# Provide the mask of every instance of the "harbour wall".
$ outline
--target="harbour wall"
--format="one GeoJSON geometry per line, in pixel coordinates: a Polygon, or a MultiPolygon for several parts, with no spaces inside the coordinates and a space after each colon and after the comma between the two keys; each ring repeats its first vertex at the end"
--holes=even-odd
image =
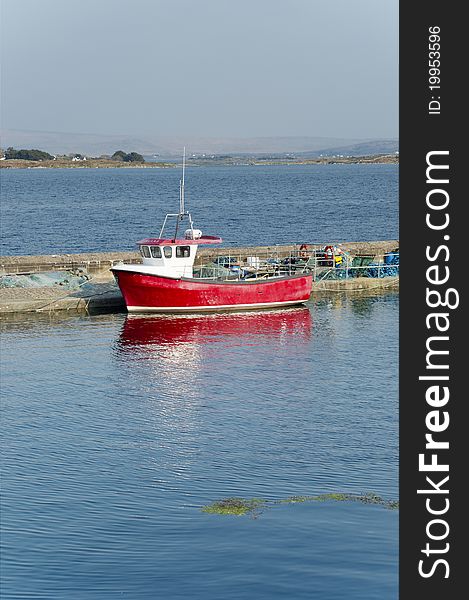
{"type": "MultiPolygon", "coordinates": [[[[13,274],[25,274],[52,271],[83,269],[89,273],[106,275],[111,279],[112,275],[108,270],[118,262],[133,264],[141,263],[141,258],[139,253],[135,251],[125,252],[111,252],[43,255],[0,256],[0,275],[13,274]]],[[[247,247],[199,248],[197,256],[201,258],[210,255],[224,256],[230,253],[241,257],[254,256],[260,253],[264,255],[268,253],[288,253],[298,249],[298,245],[292,244],[289,245],[253,246],[247,247]]],[[[399,240],[387,240],[383,241],[357,242],[335,242],[353,255],[372,255],[381,256],[399,246],[399,240]]],[[[321,249],[325,244],[310,244],[310,249],[321,249]]]]}

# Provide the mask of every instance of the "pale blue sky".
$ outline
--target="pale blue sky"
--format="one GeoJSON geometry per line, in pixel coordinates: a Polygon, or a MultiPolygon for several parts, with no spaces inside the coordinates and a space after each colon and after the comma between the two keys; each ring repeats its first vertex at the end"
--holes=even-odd
{"type": "Polygon", "coordinates": [[[104,134],[144,134],[225,137],[282,136],[318,136],[348,138],[398,138],[398,0],[2,0],[2,127],[12,129],[104,134]]]}

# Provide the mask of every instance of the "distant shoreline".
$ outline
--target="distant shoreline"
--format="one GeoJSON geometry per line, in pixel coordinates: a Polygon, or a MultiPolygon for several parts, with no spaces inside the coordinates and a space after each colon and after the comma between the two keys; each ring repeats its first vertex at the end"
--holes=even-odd
{"type": "MultiPolygon", "coordinates": [[[[188,166],[263,166],[296,165],[353,164],[399,164],[399,155],[392,154],[390,155],[380,155],[340,157],[323,157],[307,159],[299,159],[265,158],[267,159],[232,157],[197,158],[188,160],[188,166]]],[[[0,160],[0,168],[29,169],[72,168],[125,168],[129,169],[142,168],[169,168],[180,167],[179,163],[155,162],[133,163],[114,161],[103,159],[90,159],[77,161],[65,160],[49,160],[39,161],[15,159],[0,160]]]]}
{"type": "Polygon", "coordinates": [[[201,158],[189,159],[188,166],[218,165],[229,166],[253,165],[255,166],[264,165],[268,166],[273,165],[312,165],[335,164],[397,164],[399,161],[399,156],[394,154],[378,155],[356,156],[325,156],[314,158],[255,158],[227,157],[201,158]]]}
{"type": "Polygon", "coordinates": [[[29,169],[56,169],[99,168],[169,168],[177,166],[173,163],[154,162],[134,163],[97,159],[90,159],[77,161],[65,160],[49,160],[39,161],[18,159],[0,160],[0,168],[29,169]]]}

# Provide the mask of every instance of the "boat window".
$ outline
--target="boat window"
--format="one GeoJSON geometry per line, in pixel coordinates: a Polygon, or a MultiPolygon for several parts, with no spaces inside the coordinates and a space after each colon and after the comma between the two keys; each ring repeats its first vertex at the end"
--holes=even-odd
{"type": "Polygon", "coordinates": [[[190,246],[177,246],[176,249],[176,257],[180,257],[178,258],[185,257],[189,257],[190,255],[190,246]]]}
{"type": "Polygon", "coordinates": [[[170,246],[166,246],[163,248],[164,254],[164,256],[167,258],[171,258],[172,254],[172,247],[170,246]]]}
{"type": "Polygon", "coordinates": [[[158,246],[151,246],[150,248],[152,257],[155,258],[161,258],[162,256],[161,248],[158,246]]]}
{"type": "Polygon", "coordinates": [[[148,246],[141,246],[141,253],[144,258],[150,258],[150,250],[148,246]]]}

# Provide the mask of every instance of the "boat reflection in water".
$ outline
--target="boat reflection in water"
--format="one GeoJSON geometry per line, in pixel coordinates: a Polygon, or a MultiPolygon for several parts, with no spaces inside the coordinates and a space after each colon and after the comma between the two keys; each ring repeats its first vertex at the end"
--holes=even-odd
{"type": "Polygon", "coordinates": [[[311,338],[312,322],[310,310],[306,307],[288,309],[265,311],[195,315],[151,315],[127,315],[119,338],[119,350],[124,351],[146,346],[157,348],[162,346],[197,345],[223,340],[228,345],[257,345],[258,341],[265,344],[266,338],[278,344],[287,343],[292,337],[305,340],[311,338]]]}
{"type": "MultiPolygon", "coordinates": [[[[275,365],[291,364],[293,368],[305,353],[305,345],[309,345],[312,331],[311,311],[306,307],[288,309],[267,311],[186,315],[127,315],[115,346],[115,357],[119,364],[119,380],[126,389],[131,389],[131,398],[136,401],[135,412],[144,414],[143,420],[157,432],[170,431],[170,436],[176,445],[191,444],[197,449],[200,432],[204,430],[204,407],[218,397],[230,398],[234,406],[239,400],[239,390],[254,394],[260,379],[272,377],[271,368],[276,369],[275,365]]],[[[178,468],[182,468],[181,456],[178,468]]]]}

